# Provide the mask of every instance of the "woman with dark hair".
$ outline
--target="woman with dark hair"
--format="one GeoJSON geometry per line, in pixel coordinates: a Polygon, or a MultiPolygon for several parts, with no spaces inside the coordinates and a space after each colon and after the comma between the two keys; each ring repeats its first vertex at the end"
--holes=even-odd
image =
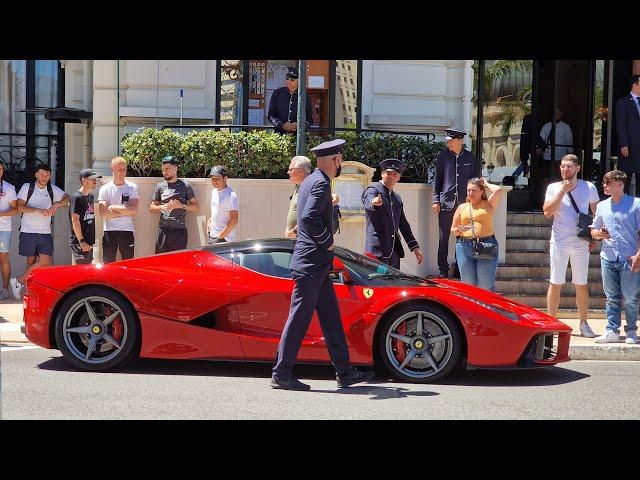
{"type": "Polygon", "coordinates": [[[474,285],[491,291],[495,291],[495,277],[498,260],[498,251],[497,240],[494,234],[493,221],[494,211],[501,199],[503,191],[500,186],[491,184],[483,178],[472,178],[467,185],[467,202],[458,206],[454,216],[451,230],[456,236],[456,258],[460,272],[462,282],[474,285]]]}

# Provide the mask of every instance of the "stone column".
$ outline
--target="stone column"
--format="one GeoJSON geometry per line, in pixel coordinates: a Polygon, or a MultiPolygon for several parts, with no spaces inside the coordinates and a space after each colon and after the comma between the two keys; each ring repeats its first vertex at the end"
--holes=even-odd
{"type": "Polygon", "coordinates": [[[112,174],[109,168],[111,159],[118,154],[119,135],[118,128],[119,123],[118,114],[118,88],[122,88],[118,81],[118,75],[117,60],[94,60],[93,65],[93,123],[94,127],[93,134],[93,163],[92,168],[99,173],[108,175],[112,174]]]}

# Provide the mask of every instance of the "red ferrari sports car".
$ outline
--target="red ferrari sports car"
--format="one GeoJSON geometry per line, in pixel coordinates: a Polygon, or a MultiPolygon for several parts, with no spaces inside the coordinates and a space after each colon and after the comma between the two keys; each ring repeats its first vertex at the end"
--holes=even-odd
{"type": "MultiPolygon", "coordinates": [[[[289,239],[265,239],[227,243],[108,264],[54,267],[35,270],[28,278],[24,304],[25,334],[31,342],[46,348],[59,349],[67,362],[80,369],[102,371],[122,367],[134,358],[191,359],[217,359],[272,362],[288,314],[293,283],[289,267],[294,245],[289,239]]],[[[426,383],[443,378],[458,366],[481,368],[526,368],[567,362],[571,328],[542,312],[487,291],[455,281],[426,279],[404,273],[372,259],[338,247],[332,274],[352,363],[380,367],[401,381],[426,383]]],[[[297,358],[302,363],[331,363],[319,324],[315,316],[297,358]]]]}

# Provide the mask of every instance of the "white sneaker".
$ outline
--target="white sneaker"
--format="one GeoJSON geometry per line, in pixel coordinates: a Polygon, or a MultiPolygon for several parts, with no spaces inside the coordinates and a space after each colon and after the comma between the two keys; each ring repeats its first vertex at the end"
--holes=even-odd
{"type": "Polygon", "coordinates": [[[595,343],[616,343],[620,342],[620,338],[619,334],[611,330],[606,330],[604,335],[599,336],[594,339],[595,343]]]}
{"type": "Polygon", "coordinates": [[[580,324],[580,330],[581,336],[588,338],[594,338],[597,336],[593,331],[589,325],[585,322],[580,324]]]}
{"type": "Polygon", "coordinates": [[[4,289],[0,289],[0,300],[5,300],[11,298],[11,295],[8,290],[3,288],[4,289]]]}
{"type": "Polygon", "coordinates": [[[23,285],[16,279],[11,279],[10,285],[11,287],[14,298],[19,299],[17,300],[22,300],[22,291],[23,285]]]}
{"type": "Polygon", "coordinates": [[[630,331],[626,332],[626,336],[625,343],[628,344],[636,344],[638,343],[637,334],[635,330],[634,331],[630,331]]]}

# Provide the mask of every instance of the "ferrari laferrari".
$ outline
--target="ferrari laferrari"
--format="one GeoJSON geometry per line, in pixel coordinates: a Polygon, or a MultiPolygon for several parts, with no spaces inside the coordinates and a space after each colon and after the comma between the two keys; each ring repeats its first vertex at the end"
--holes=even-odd
{"type": "MultiPolygon", "coordinates": [[[[30,341],[45,348],[60,350],[64,359],[75,368],[92,371],[120,370],[135,358],[190,359],[273,362],[281,333],[288,316],[293,283],[289,266],[295,244],[289,239],[264,239],[226,243],[107,264],[52,267],[34,270],[28,277],[24,299],[24,332],[30,341]]],[[[457,368],[522,369],[552,365],[567,361],[571,328],[540,311],[488,291],[452,280],[423,278],[406,273],[347,249],[336,247],[332,275],[352,364],[376,367],[389,377],[406,382],[428,383],[443,379],[457,368]]],[[[300,363],[331,363],[320,327],[315,314],[297,357],[300,363]]]]}

